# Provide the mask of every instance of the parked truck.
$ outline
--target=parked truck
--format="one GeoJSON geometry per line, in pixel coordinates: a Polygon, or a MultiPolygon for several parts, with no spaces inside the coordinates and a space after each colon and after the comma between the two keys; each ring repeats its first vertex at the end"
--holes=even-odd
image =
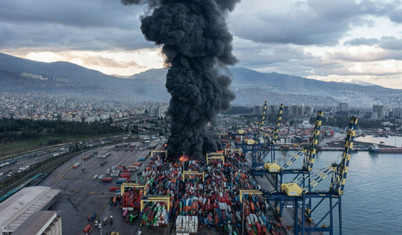
{"type": "Polygon", "coordinates": [[[83,233],[88,234],[91,230],[91,225],[89,224],[88,223],[84,229],[83,228],[83,233]]]}
{"type": "Polygon", "coordinates": [[[103,177],[102,180],[102,182],[112,182],[113,180],[113,178],[109,177],[103,177]]]}

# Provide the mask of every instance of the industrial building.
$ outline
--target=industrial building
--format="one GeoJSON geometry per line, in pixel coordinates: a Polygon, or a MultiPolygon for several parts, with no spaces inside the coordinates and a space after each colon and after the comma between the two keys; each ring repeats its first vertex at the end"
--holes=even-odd
{"type": "MultiPolygon", "coordinates": [[[[42,225],[51,224],[57,216],[53,213],[50,217],[50,213],[39,214],[33,215],[37,212],[48,209],[55,201],[57,196],[60,192],[60,190],[54,190],[49,187],[39,186],[35,186],[31,187],[25,187],[0,204],[0,235],[7,235],[12,234],[24,224],[24,227],[31,226],[31,228],[35,227],[34,224],[29,225],[29,221],[36,224],[39,219],[43,221],[42,225]],[[47,217],[49,221],[44,221],[47,217]]],[[[27,234],[25,233],[14,233],[17,234],[27,234]]],[[[36,233],[28,233],[31,234],[38,234],[36,233]]]]}
{"type": "Polygon", "coordinates": [[[54,211],[40,211],[33,214],[22,224],[12,233],[18,235],[62,235],[62,230],[61,217],[54,211]]]}

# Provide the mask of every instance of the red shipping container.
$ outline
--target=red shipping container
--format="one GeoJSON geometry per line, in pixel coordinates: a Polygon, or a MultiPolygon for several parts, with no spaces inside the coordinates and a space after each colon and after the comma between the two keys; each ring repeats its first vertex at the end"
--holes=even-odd
{"type": "Polygon", "coordinates": [[[121,188],[117,186],[111,186],[110,188],[109,186],[109,191],[115,191],[121,188]]]}
{"type": "Polygon", "coordinates": [[[104,177],[102,180],[102,182],[109,182],[113,181],[113,178],[109,177],[104,177]]]}

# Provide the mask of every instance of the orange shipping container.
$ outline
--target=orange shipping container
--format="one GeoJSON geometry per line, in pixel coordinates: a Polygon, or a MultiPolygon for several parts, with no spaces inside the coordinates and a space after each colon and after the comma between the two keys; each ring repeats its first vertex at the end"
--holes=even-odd
{"type": "Polygon", "coordinates": [[[86,224],[88,225],[84,228],[83,232],[85,233],[89,233],[89,232],[91,229],[91,225],[90,224],[86,224]]]}

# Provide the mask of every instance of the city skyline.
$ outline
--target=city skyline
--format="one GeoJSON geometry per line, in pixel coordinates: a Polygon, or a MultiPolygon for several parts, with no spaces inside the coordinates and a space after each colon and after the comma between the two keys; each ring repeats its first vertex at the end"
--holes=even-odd
{"type": "MultiPolygon", "coordinates": [[[[275,72],[328,81],[371,83],[391,88],[402,89],[402,14],[402,3],[395,1],[358,1],[344,0],[331,3],[324,1],[271,1],[262,3],[255,0],[243,0],[238,4],[233,12],[228,14],[229,29],[233,34],[234,55],[240,60],[237,65],[263,72],[275,72]]],[[[2,34],[0,45],[0,52],[43,62],[66,61],[74,63],[109,74],[127,76],[150,69],[163,67],[163,60],[159,47],[145,40],[140,29],[140,17],[146,10],[146,6],[124,6],[118,1],[70,1],[60,0],[55,5],[53,1],[43,0],[41,1],[17,1],[0,3],[0,30],[2,34]]]]}

